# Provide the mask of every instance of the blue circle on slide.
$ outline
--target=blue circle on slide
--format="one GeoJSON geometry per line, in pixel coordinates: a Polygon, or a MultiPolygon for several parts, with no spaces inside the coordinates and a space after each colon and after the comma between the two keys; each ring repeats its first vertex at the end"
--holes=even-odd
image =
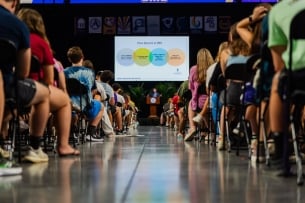
{"type": "Polygon", "coordinates": [[[133,50],[129,49],[130,48],[127,48],[123,49],[119,51],[118,52],[116,58],[117,58],[117,62],[121,65],[124,66],[128,66],[133,64],[134,63],[133,58],[133,50]]]}
{"type": "Polygon", "coordinates": [[[166,50],[161,48],[157,48],[157,49],[152,50],[150,54],[150,60],[153,65],[158,66],[162,66],[166,64],[168,59],[168,54],[166,50]]]}

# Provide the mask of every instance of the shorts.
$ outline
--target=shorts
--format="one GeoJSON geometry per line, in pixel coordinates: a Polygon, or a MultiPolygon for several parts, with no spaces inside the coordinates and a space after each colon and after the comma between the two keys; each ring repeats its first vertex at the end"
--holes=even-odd
{"type": "Polygon", "coordinates": [[[17,86],[17,91],[16,89],[16,87],[15,82],[13,78],[15,76],[9,77],[5,76],[4,78],[5,86],[5,93],[6,101],[13,101],[14,104],[17,100],[18,101],[18,105],[25,107],[29,106],[30,103],[34,97],[37,91],[35,81],[31,80],[33,79],[28,79],[18,80],[17,86]],[[16,90],[18,95],[18,97],[16,97],[16,90]]]}
{"type": "MultiPolygon", "coordinates": [[[[230,82],[230,83],[226,90],[226,104],[229,105],[239,105],[241,104],[240,99],[241,94],[242,96],[242,85],[244,84],[235,82],[230,82]]],[[[220,95],[220,100],[224,105],[224,91],[222,91],[220,95]]]]}
{"type": "Polygon", "coordinates": [[[244,103],[245,105],[254,104],[256,104],[256,91],[254,87],[253,88],[252,84],[248,84],[245,86],[244,103]]]}
{"type": "Polygon", "coordinates": [[[305,90],[305,85],[304,81],[305,77],[305,69],[302,69],[297,71],[293,71],[291,76],[293,77],[290,80],[291,83],[288,90],[288,81],[289,73],[287,69],[285,69],[281,71],[279,78],[278,86],[277,90],[282,99],[286,99],[289,94],[290,93],[295,90],[297,89],[300,90],[305,90]]]}
{"type": "Polygon", "coordinates": [[[89,120],[92,120],[93,119],[98,115],[102,108],[102,103],[100,101],[96,100],[93,99],[91,102],[91,103],[90,107],[86,108],[85,107],[85,111],[84,109],[86,115],[89,120]]]}

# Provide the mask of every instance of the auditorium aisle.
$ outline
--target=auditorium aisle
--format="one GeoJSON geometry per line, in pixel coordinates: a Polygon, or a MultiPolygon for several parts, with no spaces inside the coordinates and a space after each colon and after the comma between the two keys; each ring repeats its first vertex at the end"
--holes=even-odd
{"type": "Polygon", "coordinates": [[[58,158],[56,154],[49,152],[50,159],[48,163],[34,164],[22,163],[23,174],[19,176],[0,177],[0,203],[7,203],[136,203],[238,203],[277,203],[281,202],[304,203],[305,199],[305,186],[297,186],[295,177],[284,178],[276,176],[274,170],[270,170],[263,164],[255,164],[248,161],[246,150],[242,150],[238,157],[233,150],[231,153],[224,151],[219,152],[215,147],[202,142],[193,141],[186,143],[174,136],[174,131],[165,127],[153,126],[138,126],[138,130],[131,130],[128,136],[120,136],[113,140],[107,140],[103,143],[87,143],[78,146],[82,153],[79,158],[58,158]]]}

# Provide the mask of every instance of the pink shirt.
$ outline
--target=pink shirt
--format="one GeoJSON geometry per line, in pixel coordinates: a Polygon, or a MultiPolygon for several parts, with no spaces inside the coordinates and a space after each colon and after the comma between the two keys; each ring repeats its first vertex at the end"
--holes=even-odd
{"type": "Polygon", "coordinates": [[[192,96],[191,101],[190,99],[190,104],[193,111],[195,111],[199,108],[200,109],[202,109],[205,102],[208,96],[206,94],[200,95],[198,93],[198,88],[200,85],[201,84],[197,82],[197,65],[195,65],[191,67],[189,77],[189,89],[191,90],[192,96]]]}

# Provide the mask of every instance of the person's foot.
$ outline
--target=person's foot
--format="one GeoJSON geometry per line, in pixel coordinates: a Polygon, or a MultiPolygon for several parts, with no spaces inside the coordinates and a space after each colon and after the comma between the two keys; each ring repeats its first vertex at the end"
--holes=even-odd
{"type": "Polygon", "coordinates": [[[22,173],[22,167],[21,167],[12,161],[5,160],[1,160],[3,161],[0,161],[0,176],[5,176],[18,175],[22,173]]]}
{"type": "Polygon", "coordinates": [[[236,124],[238,125],[231,131],[236,135],[239,135],[240,131],[240,123],[236,124]]]}
{"type": "Polygon", "coordinates": [[[6,150],[5,150],[0,147],[0,157],[4,158],[6,158],[4,159],[9,158],[10,154],[10,152],[6,150]]]}
{"type": "Polygon", "coordinates": [[[197,123],[201,123],[203,121],[203,117],[199,114],[197,114],[193,119],[193,121],[197,123]]]}
{"type": "Polygon", "coordinates": [[[184,140],[185,141],[192,141],[194,137],[195,133],[196,135],[196,130],[197,129],[194,128],[190,129],[188,133],[185,135],[184,140]]]}
{"type": "Polygon", "coordinates": [[[88,135],[87,134],[86,139],[87,141],[98,142],[104,142],[104,139],[103,138],[96,135],[90,135],[92,136],[88,135]]]}
{"type": "Polygon", "coordinates": [[[37,150],[33,149],[30,145],[29,148],[26,155],[25,154],[24,160],[29,161],[35,163],[43,162],[47,162],[49,160],[48,155],[44,152],[43,151],[41,147],[40,146],[37,150]]]}
{"type": "Polygon", "coordinates": [[[59,156],[63,157],[64,156],[80,156],[80,151],[74,148],[69,145],[64,147],[59,147],[57,150],[59,156]]]}
{"type": "Polygon", "coordinates": [[[218,138],[218,142],[217,147],[219,151],[224,150],[225,150],[225,146],[224,137],[223,136],[219,136],[218,138]]]}

